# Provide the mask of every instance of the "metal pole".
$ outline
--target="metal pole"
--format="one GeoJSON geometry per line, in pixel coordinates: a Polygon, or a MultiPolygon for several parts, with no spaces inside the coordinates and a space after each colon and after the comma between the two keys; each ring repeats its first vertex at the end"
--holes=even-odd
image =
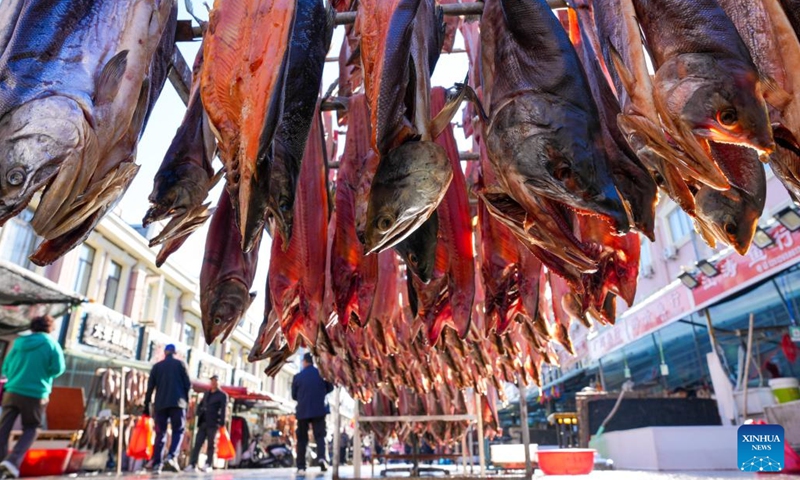
{"type": "Polygon", "coordinates": [[[473,455],[474,449],[473,438],[473,434],[476,428],[472,425],[470,425],[470,429],[468,439],[469,458],[470,468],[470,474],[474,473],[474,459],[473,455]]]}
{"type": "Polygon", "coordinates": [[[120,394],[119,428],[117,448],[116,471],[117,475],[121,475],[122,471],[123,432],[124,432],[123,424],[125,405],[126,384],[125,379],[127,367],[121,367],[121,383],[120,394]]]}
{"type": "Polygon", "coordinates": [[[467,434],[463,436],[461,440],[462,462],[462,467],[465,474],[467,471],[467,456],[466,458],[467,450],[467,436],[468,434],[469,436],[469,430],[468,428],[467,433],[467,434]]]}
{"type": "Polygon", "coordinates": [[[520,399],[520,413],[522,428],[522,436],[525,460],[526,479],[530,479],[533,474],[530,452],[529,448],[530,442],[530,434],[528,426],[528,413],[526,393],[526,386],[523,378],[521,375],[518,379],[518,387],[520,399]]]}
{"type": "Polygon", "coordinates": [[[341,387],[336,386],[334,397],[335,412],[334,423],[335,432],[334,434],[333,447],[334,451],[332,456],[333,470],[333,479],[336,480],[339,478],[339,467],[341,460],[340,456],[341,446],[341,424],[340,401],[340,397],[341,387]]]}
{"type": "Polygon", "coordinates": [[[752,351],[752,346],[754,322],[754,314],[751,312],[749,319],[747,343],[745,363],[743,382],[744,382],[743,403],[743,409],[742,422],[746,421],[748,413],[748,380],[750,368],[750,363],[752,351]]]}
{"type": "Polygon", "coordinates": [[[362,450],[361,440],[359,412],[360,406],[357,399],[356,402],[356,407],[354,413],[354,419],[355,429],[353,437],[353,445],[354,449],[353,453],[354,475],[355,479],[361,478],[361,465],[362,461],[361,448],[362,450]]]}
{"type": "Polygon", "coordinates": [[[477,418],[478,440],[477,438],[478,444],[479,466],[479,473],[481,477],[484,477],[486,473],[485,454],[483,422],[481,404],[481,399],[479,394],[475,394],[475,409],[477,418]]]}

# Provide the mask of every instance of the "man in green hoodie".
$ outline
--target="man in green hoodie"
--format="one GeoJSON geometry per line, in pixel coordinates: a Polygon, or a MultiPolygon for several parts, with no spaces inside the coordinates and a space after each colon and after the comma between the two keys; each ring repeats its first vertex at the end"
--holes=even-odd
{"type": "Polygon", "coordinates": [[[2,373],[7,379],[2,400],[2,413],[0,419],[0,478],[17,478],[19,474],[19,467],[27,451],[36,440],[52,387],[53,379],[63,374],[65,370],[64,356],[60,346],[49,334],[54,330],[54,319],[49,316],[35,318],[31,323],[32,334],[17,338],[5,359],[2,368],[2,373]],[[9,438],[17,416],[21,416],[22,434],[11,453],[8,453],[9,438]]]}

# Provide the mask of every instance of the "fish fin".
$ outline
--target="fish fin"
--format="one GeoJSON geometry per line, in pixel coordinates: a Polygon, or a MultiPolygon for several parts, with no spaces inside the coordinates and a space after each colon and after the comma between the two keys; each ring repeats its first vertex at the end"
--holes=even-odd
{"type": "Polygon", "coordinates": [[[481,101],[476,91],[472,87],[467,84],[464,85],[465,94],[467,99],[474,104],[477,109],[480,119],[484,123],[488,121],[489,118],[485,111],[481,101]]]}
{"type": "Polygon", "coordinates": [[[217,172],[209,179],[208,188],[209,191],[215,187],[224,176],[225,174],[225,168],[222,168],[217,172]]]}
{"type": "MultiPolygon", "coordinates": [[[[150,78],[145,78],[140,89],[140,93],[135,110],[134,111],[128,131],[131,137],[139,138],[143,132],[143,130],[147,116],[150,104],[150,78]]],[[[133,138],[128,139],[134,142],[133,138]]]]}
{"type": "Polygon", "coordinates": [[[695,216],[694,221],[695,230],[700,234],[703,239],[708,245],[709,247],[714,248],[716,247],[716,238],[712,231],[705,225],[705,221],[695,216]]]}
{"type": "Polygon", "coordinates": [[[608,45],[611,58],[614,67],[618,74],[623,85],[623,87],[630,96],[635,89],[636,85],[635,77],[628,67],[625,64],[620,54],[612,43],[608,40],[608,45]]]}
{"type": "Polygon", "coordinates": [[[763,95],[767,103],[768,103],[779,110],[783,110],[794,100],[793,96],[782,87],[771,77],[762,77],[761,82],[763,86],[763,95]]]}
{"type": "Polygon", "coordinates": [[[468,87],[466,84],[467,78],[463,84],[456,84],[455,88],[458,88],[458,93],[448,100],[444,106],[434,118],[430,121],[430,130],[433,139],[436,139],[447,127],[458,110],[466,95],[466,91],[468,87]]]}
{"type": "Polygon", "coordinates": [[[97,105],[102,104],[109,103],[116,97],[127,66],[127,62],[128,50],[123,50],[116,54],[107,62],[99,76],[96,83],[94,103],[97,105]]]}

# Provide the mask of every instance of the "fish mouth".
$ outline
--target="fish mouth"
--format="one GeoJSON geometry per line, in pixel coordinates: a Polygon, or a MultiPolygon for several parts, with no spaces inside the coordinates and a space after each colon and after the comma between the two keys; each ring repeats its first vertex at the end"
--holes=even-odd
{"type": "MultiPolygon", "coordinates": [[[[215,209],[209,208],[210,203],[206,203],[183,212],[179,215],[174,216],[170,220],[157,236],[150,240],[149,244],[150,248],[176,238],[188,235],[192,233],[202,226],[213,213],[215,209]]],[[[148,225],[143,223],[144,226],[148,225]]]]}
{"type": "Polygon", "coordinates": [[[711,126],[703,126],[705,127],[693,129],[693,132],[703,144],[703,148],[708,152],[711,152],[708,143],[710,141],[749,148],[757,152],[762,161],[768,161],[768,157],[776,150],[776,143],[772,136],[772,129],[770,128],[769,140],[765,140],[754,136],[750,136],[744,137],[733,132],[728,131],[711,126]]]}
{"type": "Polygon", "coordinates": [[[233,278],[227,278],[207,289],[208,294],[201,298],[202,323],[206,342],[209,346],[217,337],[222,336],[221,341],[223,342],[227,339],[246,312],[252,299],[247,286],[240,280],[233,278]]]}
{"type": "Polygon", "coordinates": [[[427,208],[412,209],[406,210],[397,219],[392,227],[384,233],[378,233],[373,226],[369,224],[365,233],[365,254],[367,255],[380,252],[396,245],[405,239],[421,226],[434,212],[435,208],[425,207],[427,208]]]}

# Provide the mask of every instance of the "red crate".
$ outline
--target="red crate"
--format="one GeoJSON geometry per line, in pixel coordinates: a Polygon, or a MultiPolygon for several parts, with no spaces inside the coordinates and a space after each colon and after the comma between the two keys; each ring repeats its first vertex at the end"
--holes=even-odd
{"type": "Polygon", "coordinates": [[[51,476],[63,475],[67,471],[74,449],[69,448],[63,449],[32,449],[27,452],[20,467],[20,477],[26,477],[51,476]]]}

